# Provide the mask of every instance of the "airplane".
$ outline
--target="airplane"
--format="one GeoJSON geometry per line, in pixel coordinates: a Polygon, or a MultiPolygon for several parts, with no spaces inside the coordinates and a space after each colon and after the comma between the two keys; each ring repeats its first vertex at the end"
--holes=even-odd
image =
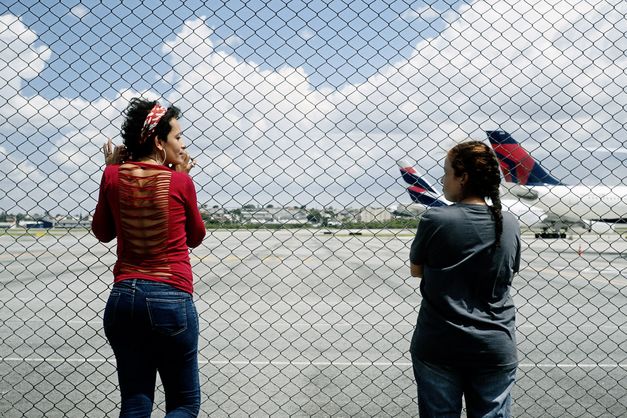
{"type": "MultiPolygon", "coordinates": [[[[404,160],[401,160],[397,162],[404,180],[408,185],[407,190],[414,204],[405,206],[404,210],[412,213],[418,216],[431,207],[447,206],[453,204],[444,198],[441,192],[437,191],[434,187],[421,177],[417,170],[404,160]]],[[[508,211],[517,216],[521,224],[528,227],[542,225],[546,216],[543,210],[528,205],[516,199],[501,199],[502,209],[508,211]]]]}
{"type": "MultiPolygon", "coordinates": [[[[547,217],[545,221],[557,233],[563,229],[577,225],[583,225],[590,231],[595,230],[612,229],[607,225],[600,225],[600,223],[612,224],[621,223],[627,223],[627,186],[608,186],[566,185],[551,175],[535,161],[531,155],[507,132],[499,130],[485,131],[499,161],[501,170],[505,180],[507,190],[514,196],[546,211],[547,217]]],[[[545,230],[546,237],[554,237],[555,233],[549,233],[545,230]]]]}

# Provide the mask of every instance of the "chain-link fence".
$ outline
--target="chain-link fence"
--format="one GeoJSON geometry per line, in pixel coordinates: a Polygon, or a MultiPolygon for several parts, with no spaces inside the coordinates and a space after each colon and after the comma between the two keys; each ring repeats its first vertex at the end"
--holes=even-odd
{"type": "MultiPolygon", "coordinates": [[[[413,202],[396,164],[404,159],[437,188],[446,149],[466,137],[488,141],[486,130],[508,138],[498,144],[506,180],[521,183],[507,189],[507,205],[523,223],[523,263],[514,283],[520,365],[513,400],[514,416],[627,416],[626,247],[619,220],[625,217],[627,69],[627,3],[622,1],[324,2],[201,2],[192,0],[183,2],[3,2],[0,6],[0,100],[1,106],[0,187],[0,416],[115,416],[119,400],[113,355],[103,335],[101,318],[111,281],[116,247],[99,243],[88,230],[104,162],[98,149],[110,136],[118,144],[121,113],[131,97],[142,95],[180,106],[185,137],[198,165],[192,172],[209,235],[192,253],[196,300],[201,322],[200,349],[203,416],[416,416],[416,393],[408,350],[420,300],[417,281],[409,278],[408,250],[422,206],[413,202]],[[523,185],[534,172],[513,139],[559,184],[552,188],[523,185]]],[[[154,407],[165,410],[161,388],[154,407]]]]}

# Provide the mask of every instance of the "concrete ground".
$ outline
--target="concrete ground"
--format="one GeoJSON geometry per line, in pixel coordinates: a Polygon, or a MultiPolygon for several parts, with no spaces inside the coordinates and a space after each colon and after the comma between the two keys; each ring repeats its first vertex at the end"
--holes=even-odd
{"type": "MultiPolygon", "coordinates": [[[[200,355],[203,398],[201,416],[223,417],[268,416],[417,416],[416,395],[408,349],[420,302],[417,279],[408,278],[407,256],[414,231],[337,231],[327,234],[320,230],[210,230],[203,244],[192,252],[196,301],[201,323],[200,355]]],[[[0,417],[114,417],[119,399],[113,357],[103,333],[101,318],[112,277],[110,270],[115,260],[114,244],[100,244],[88,232],[50,232],[38,234],[0,235],[0,417]]],[[[558,416],[627,417],[627,242],[620,236],[591,234],[546,241],[525,234],[522,271],[514,279],[520,365],[514,394],[513,414],[518,417],[558,416]]],[[[154,416],[163,416],[163,394],[158,390],[154,416]]]]}

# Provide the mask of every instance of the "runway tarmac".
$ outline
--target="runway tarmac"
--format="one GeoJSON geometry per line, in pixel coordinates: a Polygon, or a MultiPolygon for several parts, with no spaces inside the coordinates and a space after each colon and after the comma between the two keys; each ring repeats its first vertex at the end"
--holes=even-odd
{"type": "MultiPolygon", "coordinates": [[[[361,236],[339,231],[310,230],[209,230],[206,240],[191,255],[195,277],[195,297],[201,321],[200,349],[203,416],[417,416],[416,395],[408,349],[421,298],[418,279],[409,278],[407,258],[414,231],[363,231],[361,236]]],[[[0,417],[113,416],[119,399],[113,357],[103,333],[101,318],[112,277],[110,270],[115,260],[114,244],[100,244],[86,231],[0,236],[0,417]]],[[[568,239],[542,240],[525,234],[521,270],[514,280],[520,366],[514,394],[513,416],[521,417],[556,416],[627,417],[627,240],[621,236],[587,234],[568,239]]],[[[157,394],[156,409],[164,409],[162,392],[157,394]]]]}

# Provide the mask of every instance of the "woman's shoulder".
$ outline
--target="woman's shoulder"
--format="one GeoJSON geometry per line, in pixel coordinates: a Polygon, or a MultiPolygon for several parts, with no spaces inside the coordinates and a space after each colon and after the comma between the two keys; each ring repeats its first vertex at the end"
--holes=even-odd
{"type": "Polygon", "coordinates": [[[421,217],[421,221],[436,222],[440,222],[448,220],[456,217],[455,214],[457,210],[453,204],[448,206],[433,207],[426,210],[421,217]]]}
{"type": "Polygon", "coordinates": [[[114,179],[118,177],[119,170],[120,166],[119,164],[111,164],[106,166],[103,173],[103,177],[106,179],[114,179]]]}
{"type": "Polygon", "coordinates": [[[192,182],[192,180],[188,173],[175,171],[176,170],[171,170],[171,175],[172,179],[183,184],[186,184],[192,182]]]}
{"type": "Polygon", "coordinates": [[[192,178],[187,173],[183,172],[171,171],[171,183],[173,188],[181,191],[181,193],[188,193],[192,191],[195,187],[192,178]]]}
{"type": "Polygon", "coordinates": [[[511,212],[504,210],[502,211],[503,221],[505,223],[514,224],[518,224],[518,218],[511,212]]]}
{"type": "Polygon", "coordinates": [[[518,217],[511,212],[507,211],[503,211],[502,213],[503,217],[503,221],[504,225],[511,225],[511,226],[519,228],[520,226],[520,222],[518,217]]]}

